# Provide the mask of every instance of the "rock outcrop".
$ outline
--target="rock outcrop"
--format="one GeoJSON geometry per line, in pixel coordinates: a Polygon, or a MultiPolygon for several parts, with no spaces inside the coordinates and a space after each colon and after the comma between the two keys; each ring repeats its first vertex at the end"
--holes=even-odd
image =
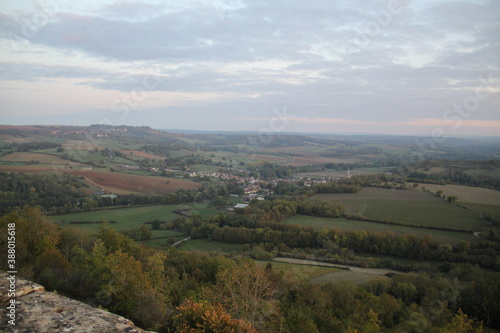
{"type": "Polygon", "coordinates": [[[106,333],[118,332],[137,333],[144,333],[148,332],[137,327],[128,319],[88,305],[53,292],[47,292],[41,285],[16,277],[15,284],[15,321],[9,324],[12,306],[9,296],[9,288],[12,292],[10,275],[0,272],[0,309],[1,313],[0,324],[0,332],[25,333],[87,332],[106,333]]]}

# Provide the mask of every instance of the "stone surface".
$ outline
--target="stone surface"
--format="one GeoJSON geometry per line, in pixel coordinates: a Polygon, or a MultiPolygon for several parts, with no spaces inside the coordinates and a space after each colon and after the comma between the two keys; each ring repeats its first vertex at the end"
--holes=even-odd
{"type": "Polygon", "coordinates": [[[15,326],[8,323],[8,311],[6,307],[9,303],[8,294],[10,283],[7,279],[10,275],[0,272],[0,302],[1,309],[0,332],[35,333],[80,332],[110,333],[114,332],[143,333],[147,332],[135,326],[130,320],[83,303],[55,293],[45,291],[42,286],[20,278],[16,279],[16,314],[15,326]]]}

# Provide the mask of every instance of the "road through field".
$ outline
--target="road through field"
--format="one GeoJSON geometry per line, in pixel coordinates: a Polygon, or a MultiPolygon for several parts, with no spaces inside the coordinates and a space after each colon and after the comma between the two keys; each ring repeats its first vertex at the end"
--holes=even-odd
{"type": "Polygon", "coordinates": [[[364,283],[371,279],[391,273],[405,274],[406,273],[388,269],[368,268],[364,268],[351,266],[332,264],[315,261],[290,258],[274,258],[273,261],[304,265],[321,266],[339,268],[345,268],[345,270],[341,270],[313,278],[309,281],[312,283],[326,283],[341,280],[352,280],[358,283],[364,283]]]}

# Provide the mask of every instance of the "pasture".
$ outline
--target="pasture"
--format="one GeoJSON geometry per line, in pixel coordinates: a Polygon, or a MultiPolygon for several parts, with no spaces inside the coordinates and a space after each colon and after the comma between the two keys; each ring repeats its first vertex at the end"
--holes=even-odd
{"type": "Polygon", "coordinates": [[[242,244],[232,244],[213,241],[206,239],[191,239],[179,245],[177,249],[181,251],[189,251],[212,252],[223,252],[227,253],[240,252],[242,251],[242,244]]]}
{"type": "Polygon", "coordinates": [[[183,233],[171,230],[152,230],[152,238],[149,240],[139,242],[144,245],[149,247],[160,248],[166,246],[167,242],[167,240],[170,236],[176,242],[181,240],[187,237],[187,235],[183,234],[183,233]]]}
{"type": "Polygon", "coordinates": [[[365,216],[373,219],[406,223],[424,226],[435,226],[468,230],[475,231],[479,231],[492,226],[489,222],[482,219],[479,212],[471,209],[467,209],[451,203],[428,192],[408,190],[399,190],[376,188],[365,188],[361,191],[354,194],[318,194],[311,197],[310,200],[326,200],[343,203],[346,206],[348,214],[365,216]]]}
{"type": "Polygon", "coordinates": [[[444,185],[424,184],[420,184],[420,186],[430,190],[432,192],[442,191],[444,196],[454,196],[458,197],[457,202],[464,203],[481,204],[485,205],[500,206],[500,191],[497,191],[490,189],[476,187],[457,185],[444,185]]]}
{"type": "MultiPolygon", "coordinates": [[[[192,209],[184,212],[190,215],[200,215],[203,217],[214,216],[220,213],[216,210],[209,207],[205,204],[182,204],[178,205],[165,205],[125,208],[100,210],[80,213],[51,216],[52,220],[63,227],[71,225],[75,225],[83,229],[92,231],[96,231],[100,228],[100,224],[96,223],[90,224],[71,224],[70,221],[114,221],[118,222],[109,225],[119,231],[131,230],[140,227],[143,223],[152,221],[156,219],[163,221],[171,221],[183,217],[173,211],[184,209],[192,209]]],[[[163,235],[167,237],[172,235],[163,235]]],[[[156,237],[154,233],[153,237],[156,237]]]]}
{"type": "Polygon", "coordinates": [[[332,267],[334,271],[319,275],[310,278],[310,282],[313,283],[323,284],[333,282],[344,280],[350,280],[357,284],[361,284],[373,279],[389,273],[402,273],[393,270],[373,268],[364,268],[349,266],[337,265],[308,260],[288,258],[275,258],[272,263],[277,262],[311,266],[324,266],[324,268],[332,267]],[[344,267],[349,269],[336,269],[333,267],[344,267]]]}
{"type": "Polygon", "coordinates": [[[286,275],[295,279],[308,281],[311,279],[319,277],[328,274],[337,272],[341,271],[339,269],[331,267],[297,264],[285,262],[275,261],[257,261],[257,264],[261,266],[265,266],[270,263],[274,271],[281,272],[286,275]]]}
{"type": "Polygon", "coordinates": [[[151,154],[146,152],[135,150],[121,150],[120,152],[125,155],[129,158],[135,160],[141,160],[147,158],[157,160],[163,160],[166,158],[161,156],[151,154]]]}
{"type": "Polygon", "coordinates": [[[10,154],[4,155],[0,157],[0,162],[8,163],[9,162],[18,162],[34,164],[44,164],[53,165],[76,166],[82,166],[82,164],[64,159],[54,155],[38,153],[24,152],[15,152],[10,154]]]}
{"type": "Polygon", "coordinates": [[[365,221],[349,220],[342,218],[326,218],[301,215],[295,215],[286,219],[282,223],[299,225],[312,227],[317,231],[324,229],[336,229],[340,231],[363,230],[375,232],[391,231],[397,234],[414,234],[417,236],[422,237],[426,235],[431,235],[435,241],[445,243],[456,244],[461,240],[466,240],[470,242],[477,240],[472,233],[468,233],[448,231],[436,230],[394,225],[390,225],[365,221]]]}
{"type": "MultiPolygon", "coordinates": [[[[303,177],[312,177],[310,178],[321,177],[344,178],[347,176],[347,170],[337,170],[327,169],[323,171],[298,173],[297,172],[296,176],[303,177]]],[[[379,173],[384,172],[388,170],[388,168],[366,168],[364,169],[354,169],[350,170],[351,175],[355,176],[360,175],[370,175],[379,173]]]]}

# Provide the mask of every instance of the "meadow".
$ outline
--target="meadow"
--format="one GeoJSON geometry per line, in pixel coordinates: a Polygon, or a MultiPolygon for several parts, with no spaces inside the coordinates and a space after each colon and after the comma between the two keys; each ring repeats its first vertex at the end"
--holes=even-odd
{"type": "Polygon", "coordinates": [[[273,271],[283,272],[283,274],[290,276],[295,278],[295,279],[308,281],[315,278],[329,274],[339,272],[342,270],[336,268],[330,267],[319,266],[299,264],[275,261],[257,261],[257,265],[266,266],[271,263],[273,271]]]}
{"type": "Polygon", "coordinates": [[[15,152],[0,157],[0,162],[6,164],[19,162],[23,163],[40,164],[60,165],[71,166],[83,166],[82,164],[64,159],[60,157],[48,154],[41,153],[23,152],[15,152]]]}
{"type": "Polygon", "coordinates": [[[472,242],[476,239],[472,232],[468,233],[428,229],[384,224],[364,221],[352,220],[348,220],[344,218],[326,218],[301,215],[295,215],[286,219],[282,223],[299,225],[311,227],[318,231],[322,229],[336,229],[340,231],[363,230],[376,232],[391,231],[397,234],[414,234],[420,237],[427,235],[431,235],[436,241],[444,243],[456,244],[461,240],[465,240],[472,242]]]}
{"type": "Polygon", "coordinates": [[[117,223],[109,224],[114,228],[119,231],[129,230],[140,227],[143,223],[152,221],[157,219],[161,221],[171,221],[183,217],[173,212],[177,210],[191,209],[183,212],[192,215],[199,215],[203,217],[215,216],[220,212],[204,204],[192,203],[194,204],[165,205],[138,207],[111,209],[52,216],[52,220],[63,227],[71,225],[75,225],[83,229],[92,231],[96,231],[100,228],[100,224],[96,223],[88,224],[71,224],[70,221],[116,221],[117,223]]]}
{"type": "Polygon", "coordinates": [[[457,196],[457,202],[464,203],[481,204],[485,205],[500,206],[500,191],[496,191],[491,189],[476,187],[457,185],[444,185],[424,184],[420,184],[421,187],[424,187],[432,192],[442,191],[445,196],[457,196]]]}
{"type": "Polygon", "coordinates": [[[326,200],[343,203],[347,209],[347,214],[358,215],[373,219],[414,224],[424,226],[433,226],[478,231],[491,227],[491,223],[481,218],[481,213],[473,209],[468,209],[452,203],[438,197],[431,193],[418,190],[399,190],[376,188],[365,188],[361,191],[354,194],[320,194],[312,196],[309,200],[326,200]]]}
{"type": "Polygon", "coordinates": [[[212,241],[207,239],[192,239],[185,242],[176,247],[181,251],[190,251],[213,252],[225,252],[223,253],[242,252],[242,244],[234,244],[224,243],[216,241],[212,241]]]}

